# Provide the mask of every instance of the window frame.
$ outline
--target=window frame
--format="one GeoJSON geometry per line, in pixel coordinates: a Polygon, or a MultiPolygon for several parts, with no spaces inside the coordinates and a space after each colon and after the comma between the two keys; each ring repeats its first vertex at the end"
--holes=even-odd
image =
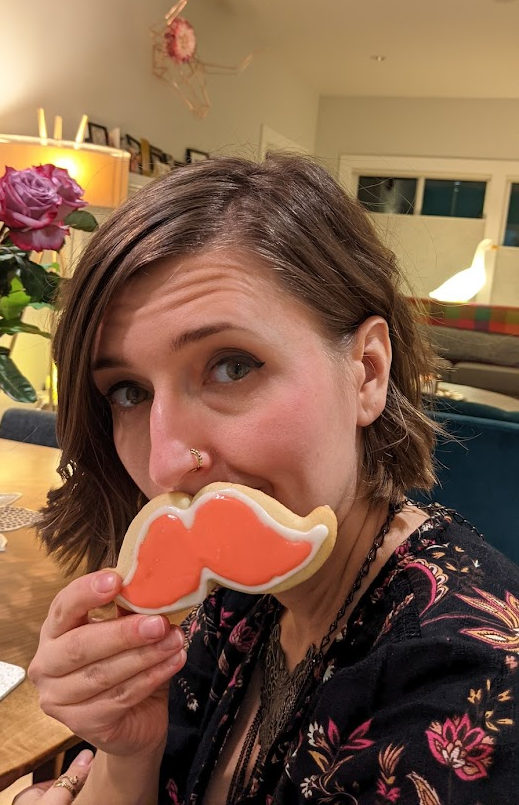
{"type": "Polygon", "coordinates": [[[479,180],[469,180],[465,178],[453,178],[446,180],[435,177],[427,176],[424,180],[424,190],[422,208],[422,215],[438,217],[461,218],[468,218],[481,220],[484,216],[484,201],[486,194],[488,182],[479,180]],[[463,215],[455,212],[450,214],[435,212],[423,213],[423,205],[426,199],[428,183],[437,183],[444,182],[451,186],[450,195],[450,202],[452,208],[456,184],[462,188],[467,185],[478,185],[479,188],[483,187],[483,202],[481,206],[481,213],[477,215],[463,215]]]}
{"type": "Polygon", "coordinates": [[[421,215],[425,178],[468,181],[483,181],[487,183],[482,219],[484,223],[484,237],[491,239],[503,249],[517,249],[517,247],[503,245],[505,234],[511,188],[512,184],[519,182],[519,161],[474,159],[342,154],[339,159],[339,181],[356,198],[359,176],[394,176],[414,178],[418,180],[413,215],[421,215]]]}
{"type": "Polygon", "coordinates": [[[509,188],[508,203],[505,219],[504,228],[503,241],[503,246],[506,248],[519,248],[519,244],[516,246],[510,246],[510,244],[504,244],[504,241],[506,236],[508,220],[510,212],[510,204],[512,196],[513,186],[516,185],[519,193],[519,182],[512,181],[509,188]]]}

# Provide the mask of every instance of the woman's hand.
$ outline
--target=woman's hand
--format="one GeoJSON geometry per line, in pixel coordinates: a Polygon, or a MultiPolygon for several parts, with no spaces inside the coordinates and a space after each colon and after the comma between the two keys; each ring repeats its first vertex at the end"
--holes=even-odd
{"type": "Polygon", "coordinates": [[[153,754],[164,745],[168,720],[168,681],[183,666],[186,656],[183,647],[183,635],[179,627],[171,627],[165,616],[132,615],[93,623],[88,622],[89,611],[112,602],[122,587],[122,579],[113,571],[104,570],[75,579],[55,597],[41,631],[39,647],[27,673],[39,690],[41,708],[49,715],[64,723],[75,734],[109,754],[124,756],[147,753],[153,754]]]}
{"type": "Polygon", "coordinates": [[[14,799],[11,805],[32,805],[37,802],[41,805],[69,805],[83,786],[88,776],[94,754],[89,749],[82,750],[61,778],[64,784],[56,786],[57,781],[51,780],[35,784],[23,790],[14,799]]]}

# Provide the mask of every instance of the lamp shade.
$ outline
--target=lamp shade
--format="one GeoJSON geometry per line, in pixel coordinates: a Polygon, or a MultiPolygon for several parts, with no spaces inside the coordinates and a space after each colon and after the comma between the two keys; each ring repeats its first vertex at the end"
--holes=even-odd
{"type": "Polygon", "coordinates": [[[66,169],[70,175],[84,190],[83,199],[94,207],[116,208],[127,197],[130,154],[123,150],[86,143],[78,144],[74,142],[49,139],[43,140],[36,137],[0,134],[0,176],[4,171],[6,166],[19,170],[39,165],[50,164],[66,169]]]}

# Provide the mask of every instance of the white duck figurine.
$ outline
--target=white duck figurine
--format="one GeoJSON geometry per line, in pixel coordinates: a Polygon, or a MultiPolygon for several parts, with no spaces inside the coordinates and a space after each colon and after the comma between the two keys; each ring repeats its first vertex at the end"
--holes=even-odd
{"type": "Polygon", "coordinates": [[[469,301],[474,296],[484,287],[486,280],[485,258],[488,250],[498,248],[492,242],[492,240],[487,238],[480,241],[477,246],[471,266],[455,274],[436,289],[429,293],[429,297],[435,300],[443,302],[462,303],[469,301]]]}

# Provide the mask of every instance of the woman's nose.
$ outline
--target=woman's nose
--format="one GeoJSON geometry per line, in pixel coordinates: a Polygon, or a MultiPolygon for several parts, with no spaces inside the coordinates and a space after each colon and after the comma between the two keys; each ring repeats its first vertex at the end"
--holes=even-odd
{"type": "Polygon", "coordinates": [[[204,483],[198,483],[210,467],[210,456],[200,436],[200,429],[193,424],[191,416],[179,416],[178,412],[174,415],[169,412],[167,407],[156,405],[154,400],[150,417],[150,439],[149,472],[150,479],[159,492],[180,491],[190,492],[204,483]]]}

